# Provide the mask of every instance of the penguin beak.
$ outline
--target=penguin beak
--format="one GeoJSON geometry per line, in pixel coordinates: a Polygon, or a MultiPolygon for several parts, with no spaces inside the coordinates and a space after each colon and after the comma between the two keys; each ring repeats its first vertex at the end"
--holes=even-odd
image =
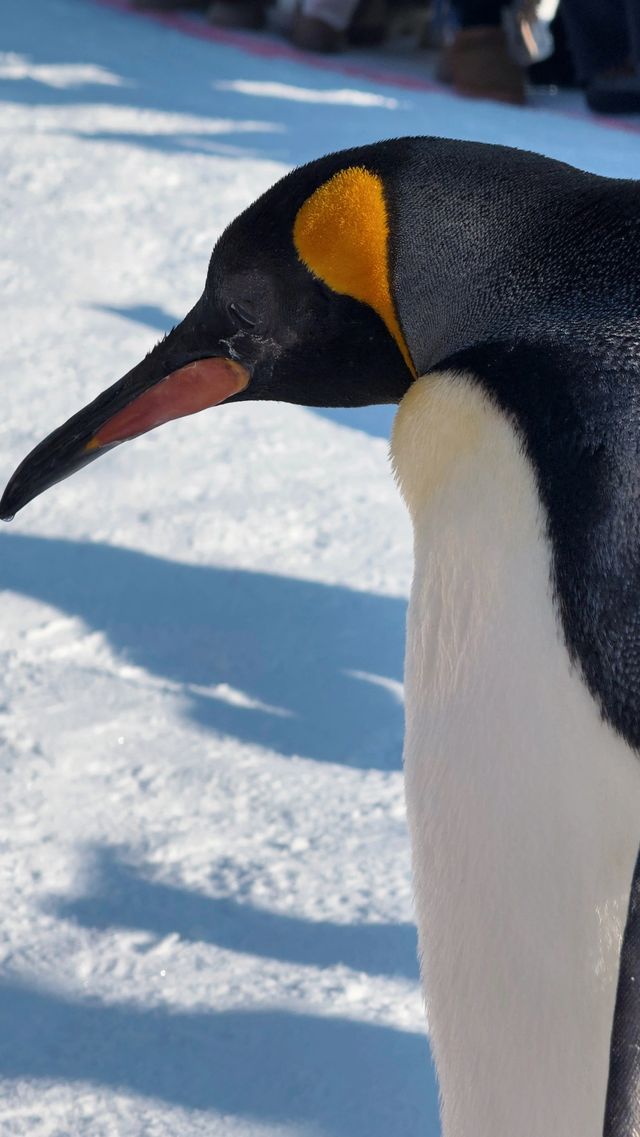
{"type": "Polygon", "coordinates": [[[247,369],[223,353],[223,343],[209,332],[202,316],[203,303],[202,299],[181,323],[133,369],[41,442],[23,461],[10,479],[0,503],[0,519],[10,521],[18,510],[49,487],[65,478],[118,444],[147,432],[164,423],[221,403],[244,390],[251,378],[247,369]],[[202,347],[209,342],[211,350],[202,347]]]}

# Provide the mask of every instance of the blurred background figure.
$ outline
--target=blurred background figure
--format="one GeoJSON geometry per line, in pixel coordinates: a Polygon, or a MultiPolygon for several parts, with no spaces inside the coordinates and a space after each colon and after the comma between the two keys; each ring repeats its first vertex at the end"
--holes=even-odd
{"type": "Polygon", "coordinates": [[[640,112],[640,3],[636,0],[562,0],[562,10],[579,81],[585,85],[587,103],[593,111],[609,114],[640,112]]]}
{"type": "MultiPolygon", "coordinates": [[[[289,37],[300,49],[326,53],[342,50],[346,45],[374,46],[382,42],[386,35],[387,0],[299,0],[289,15],[289,37]]],[[[252,29],[258,29],[265,26],[270,0],[214,0],[208,5],[207,16],[210,22],[218,26],[252,29]]]]}
{"type": "Polygon", "coordinates": [[[373,47],[408,36],[416,46],[441,50],[437,75],[460,95],[523,106],[530,85],[583,86],[590,109],[600,113],[640,113],[640,0],[129,0],[135,7],[166,10],[199,9],[216,27],[255,30],[268,26],[283,33],[301,50],[332,54],[351,46],[373,47]]]}
{"type": "Polygon", "coordinates": [[[383,42],[386,37],[388,12],[386,0],[316,0],[302,0],[295,14],[290,35],[292,42],[301,49],[324,52],[331,52],[342,49],[346,43],[363,46],[375,46],[383,42]]]}

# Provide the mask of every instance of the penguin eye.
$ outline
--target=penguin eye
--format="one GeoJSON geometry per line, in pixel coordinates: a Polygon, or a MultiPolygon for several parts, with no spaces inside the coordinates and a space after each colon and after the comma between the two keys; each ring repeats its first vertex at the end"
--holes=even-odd
{"type": "Polygon", "coordinates": [[[257,322],[253,314],[246,305],[241,304],[237,302],[230,302],[228,305],[228,310],[235,319],[243,325],[250,328],[254,328],[257,322]]]}

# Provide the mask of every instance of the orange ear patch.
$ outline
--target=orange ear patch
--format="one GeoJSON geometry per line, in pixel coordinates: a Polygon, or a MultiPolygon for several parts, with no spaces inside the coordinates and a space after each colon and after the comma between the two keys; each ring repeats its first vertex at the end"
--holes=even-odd
{"type": "Polygon", "coordinates": [[[381,177],[362,167],[350,167],[340,171],[313,192],[297,212],[293,232],[294,243],[299,256],[308,269],[334,291],[368,304],[383,320],[397,344],[411,372],[416,373],[396,313],[390,287],[388,249],[389,224],[381,177]]]}

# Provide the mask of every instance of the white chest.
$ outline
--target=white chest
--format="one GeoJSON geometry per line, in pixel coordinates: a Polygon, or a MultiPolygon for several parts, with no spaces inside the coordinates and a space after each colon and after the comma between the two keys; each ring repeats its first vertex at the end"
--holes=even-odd
{"type": "Polygon", "coordinates": [[[601,719],[598,708],[568,659],[551,598],[550,555],[533,472],[512,426],[469,380],[444,375],[418,380],[401,405],[394,432],[393,457],[415,529],[415,575],[409,611],[406,668],[406,792],[413,853],[417,911],[431,1039],[442,1092],[444,1137],[601,1137],[619,953],[633,869],[640,842],[640,761],[601,719]]]}

